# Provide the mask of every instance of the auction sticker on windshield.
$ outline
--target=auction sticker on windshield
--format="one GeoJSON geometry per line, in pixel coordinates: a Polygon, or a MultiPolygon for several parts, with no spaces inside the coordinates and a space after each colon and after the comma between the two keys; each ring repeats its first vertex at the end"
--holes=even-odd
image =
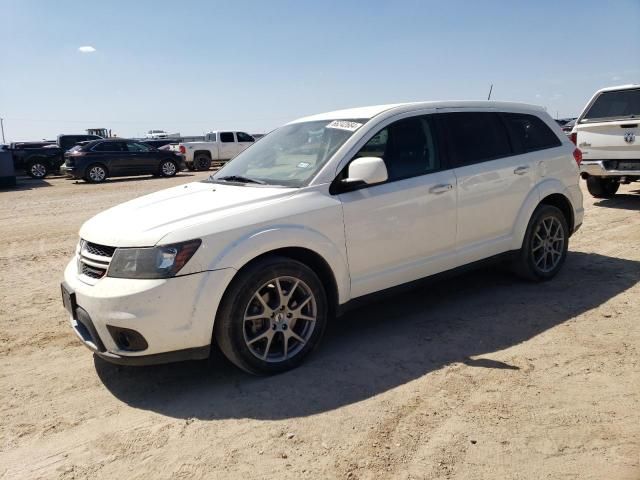
{"type": "Polygon", "coordinates": [[[353,132],[363,125],[360,123],[349,121],[339,120],[335,120],[326,126],[326,128],[329,128],[345,130],[353,132]]]}

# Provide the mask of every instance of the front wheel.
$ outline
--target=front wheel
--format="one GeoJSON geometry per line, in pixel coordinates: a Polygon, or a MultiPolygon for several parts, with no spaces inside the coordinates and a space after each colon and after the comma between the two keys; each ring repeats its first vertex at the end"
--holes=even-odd
{"type": "Polygon", "coordinates": [[[529,280],[542,281],[551,279],[559,272],[566,258],[568,247],[569,231],[567,222],[562,212],[556,207],[549,205],[539,205],[534,212],[530,220],[522,245],[515,262],[515,271],[522,277],[529,280]]]}
{"type": "Polygon", "coordinates": [[[50,172],[47,166],[43,161],[35,160],[30,163],[26,173],[31,177],[35,179],[42,179],[50,172]]]}
{"type": "Polygon", "coordinates": [[[610,198],[614,196],[619,188],[619,182],[615,179],[589,176],[586,181],[588,190],[591,195],[596,198],[610,198]]]}
{"type": "Polygon", "coordinates": [[[215,321],[215,339],[226,357],[241,369],[253,374],[275,374],[297,367],[318,344],[325,330],[328,312],[326,294],[322,283],[314,272],[304,264],[288,258],[274,256],[257,262],[239,274],[226,292],[215,321]]]}

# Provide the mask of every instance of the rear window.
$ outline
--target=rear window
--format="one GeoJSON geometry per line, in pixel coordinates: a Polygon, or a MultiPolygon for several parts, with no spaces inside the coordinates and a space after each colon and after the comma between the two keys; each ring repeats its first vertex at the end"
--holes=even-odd
{"type": "Polygon", "coordinates": [[[506,130],[497,114],[488,112],[462,112],[458,113],[448,113],[442,114],[443,125],[453,160],[457,166],[469,165],[507,156],[512,153],[506,130]]]}
{"type": "Polygon", "coordinates": [[[545,149],[557,147],[561,145],[561,141],[546,124],[546,123],[539,118],[533,115],[510,113],[503,113],[502,116],[508,128],[514,148],[517,153],[525,153],[545,149]]]}
{"type": "Polygon", "coordinates": [[[92,148],[93,151],[104,152],[120,152],[127,151],[125,143],[120,141],[110,141],[104,142],[99,143],[92,148]]]}
{"type": "Polygon", "coordinates": [[[628,90],[602,92],[591,105],[583,116],[580,122],[592,122],[602,120],[610,120],[632,118],[640,116],[640,89],[630,89],[628,90]]]}
{"type": "Polygon", "coordinates": [[[233,143],[234,141],[234,136],[232,132],[221,132],[220,135],[220,141],[224,143],[233,143]]]}

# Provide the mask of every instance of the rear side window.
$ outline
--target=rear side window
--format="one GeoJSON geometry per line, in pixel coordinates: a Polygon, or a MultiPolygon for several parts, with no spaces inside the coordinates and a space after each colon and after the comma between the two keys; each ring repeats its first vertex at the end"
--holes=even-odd
{"type": "Polygon", "coordinates": [[[546,123],[536,116],[532,115],[512,113],[503,113],[502,115],[510,135],[514,149],[518,153],[525,153],[560,146],[562,143],[546,123]]]}
{"type": "Polygon", "coordinates": [[[236,137],[237,135],[238,142],[254,142],[254,141],[253,137],[252,137],[246,133],[242,132],[236,132],[236,137]]]}
{"type": "Polygon", "coordinates": [[[630,89],[628,90],[602,92],[591,105],[583,116],[580,122],[592,122],[596,121],[622,119],[640,117],[640,89],[630,89]]]}
{"type": "Polygon", "coordinates": [[[127,151],[125,142],[115,141],[110,141],[108,142],[102,142],[96,145],[92,149],[93,151],[102,152],[120,152],[127,151]]]}
{"type": "Polygon", "coordinates": [[[233,143],[234,141],[234,136],[232,132],[221,132],[220,135],[220,141],[224,143],[233,143]]]}
{"type": "Polygon", "coordinates": [[[456,112],[454,113],[445,113],[440,115],[441,122],[445,137],[448,139],[449,152],[453,161],[456,166],[465,166],[511,155],[512,152],[506,130],[497,113],[489,112],[456,112]]]}

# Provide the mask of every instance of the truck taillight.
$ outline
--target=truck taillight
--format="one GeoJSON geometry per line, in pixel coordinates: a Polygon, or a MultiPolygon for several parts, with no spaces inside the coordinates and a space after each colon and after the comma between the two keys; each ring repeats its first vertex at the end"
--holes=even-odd
{"type": "Polygon", "coordinates": [[[569,137],[572,143],[574,143],[574,145],[577,145],[577,132],[572,132],[569,137]]]}
{"type": "Polygon", "coordinates": [[[186,149],[184,145],[180,145],[179,148],[180,153],[182,154],[186,154],[186,149]]]}
{"type": "Polygon", "coordinates": [[[573,156],[578,166],[580,166],[580,165],[582,161],[582,153],[580,149],[579,148],[575,148],[573,152],[573,156]]]}

